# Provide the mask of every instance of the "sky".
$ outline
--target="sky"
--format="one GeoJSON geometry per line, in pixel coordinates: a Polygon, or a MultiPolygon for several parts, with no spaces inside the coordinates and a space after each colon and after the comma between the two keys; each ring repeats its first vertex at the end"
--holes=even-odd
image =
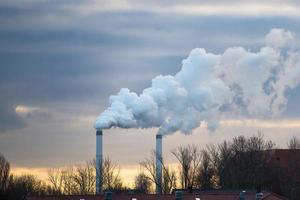
{"type": "MultiPolygon", "coordinates": [[[[97,116],[108,106],[109,96],[117,93],[122,88],[128,88],[138,94],[151,85],[151,80],[158,75],[174,75],[180,70],[183,59],[187,57],[192,49],[198,47],[217,54],[232,46],[241,46],[255,51],[263,45],[265,35],[273,28],[282,28],[300,36],[300,5],[298,1],[288,0],[233,1],[221,0],[184,1],[174,0],[151,1],[121,0],[93,0],[89,1],[71,0],[1,0],[0,5],[0,150],[15,170],[43,171],[49,167],[59,167],[82,163],[93,158],[95,154],[95,130],[93,126],[97,116]]],[[[203,146],[239,135],[251,136],[259,131],[263,133],[266,139],[271,139],[277,143],[278,147],[285,147],[289,138],[294,135],[300,137],[300,86],[287,92],[288,100],[286,108],[282,114],[274,120],[270,118],[242,120],[236,119],[223,121],[217,131],[211,132],[202,126],[194,130],[192,134],[187,136],[177,133],[164,138],[164,154],[169,163],[176,162],[169,151],[177,146],[193,143],[203,146]]],[[[139,162],[149,155],[154,146],[157,129],[114,129],[104,131],[104,154],[121,165],[127,171],[137,166],[139,162]]]]}

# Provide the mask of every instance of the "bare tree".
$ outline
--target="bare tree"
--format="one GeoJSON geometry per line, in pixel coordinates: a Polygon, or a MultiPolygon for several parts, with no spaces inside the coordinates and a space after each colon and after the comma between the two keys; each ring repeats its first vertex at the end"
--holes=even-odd
{"type": "Polygon", "coordinates": [[[79,190],[79,194],[91,194],[95,193],[95,170],[94,166],[92,162],[87,162],[85,165],[76,167],[76,172],[75,172],[73,177],[74,181],[77,185],[79,190]]]}
{"type": "Polygon", "coordinates": [[[63,194],[70,195],[75,194],[79,194],[79,190],[77,185],[74,181],[73,176],[74,178],[75,170],[73,166],[71,167],[65,168],[61,170],[61,177],[63,184],[63,194]]]}
{"type": "Polygon", "coordinates": [[[140,162],[140,165],[148,172],[147,176],[148,178],[155,186],[158,185],[162,188],[162,193],[167,194],[171,193],[172,189],[174,189],[176,186],[176,174],[174,170],[169,166],[166,166],[163,161],[163,159],[162,157],[160,161],[162,165],[162,181],[161,185],[159,185],[160,183],[156,178],[156,153],[157,152],[153,151],[150,156],[149,158],[145,158],[144,161],[140,162]]]}
{"type": "Polygon", "coordinates": [[[5,157],[1,154],[0,155],[0,196],[4,194],[6,191],[8,187],[10,176],[10,164],[6,161],[5,157]]]}
{"type": "Polygon", "coordinates": [[[214,175],[214,172],[212,164],[210,155],[208,151],[209,150],[202,150],[201,152],[202,160],[201,164],[199,168],[198,177],[198,183],[197,185],[203,189],[207,190],[208,189],[212,188],[213,182],[212,184],[212,179],[214,175]]]}
{"type": "Polygon", "coordinates": [[[271,141],[267,141],[263,139],[263,136],[259,131],[258,134],[247,138],[243,136],[240,136],[233,138],[232,142],[225,141],[217,146],[215,149],[211,148],[209,150],[212,159],[213,167],[215,171],[219,178],[219,187],[226,189],[254,188],[259,185],[262,185],[268,172],[266,161],[270,152],[266,151],[274,148],[275,144],[271,141]]]}
{"type": "Polygon", "coordinates": [[[75,167],[71,167],[59,169],[59,168],[54,169],[50,169],[48,172],[48,180],[50,185],[52,189],[52,194],[65,194],[69,195],[74,194],[94,194],[95,190],[95,173],[94,166],[92,162],[88,162],[84,165],[79,165],[75,167]]]}
{"type": "MultiPolygon", "coordinates": [[[[66,168],[54,169],[50,169],[48,172],[48,179],[52,194],[64,194],[68,195],[79,194],[95,194],[96,168],[95,160],[92,161],[88,161],[83,165],[74,166],[66,168]]],[[[107,157],[104,161],[102,166],[103,174],[103,190],[112,189],[122,189],[122,181],[120,177],[120,166],[115,164],[111,162],[111,160],[107,157]]]]}
{"type": "MultiPolygon", "coordinates": [[[[159,182],[156,178],[156,163],[155,165],[156,161],[155,152],[154,150],[149,158],[145,158],[142,162],[140,162],[141,167],[147,172],[148,172],[148,174],[147,176],[150,181],[156,186],[160,183],[159,182]]],[[[162,187],[161,185],[160,187],[162,187]]]]}
{"type": "Polygon", "coordinates": [[[135,189],[145,193],[149,193],[151,189],[151,182],[147,175],[144,174],[146,173],[140,172],[135,178],[135,184],[134,182],[135,186],[134,187],[135,189]]]}
{"type": "Polygon", "coordinates": [[[177,177],[176,179],[176,174],[175,170],[174,170],[169,166],[167,166],[163,164],[163,176],[162,189],[164,194],[170,194],[175,187],[176,189],[176,183],[177,177]]]}
{"type": "Polygon", "coordinates": [[[180,181],[182,188],[187,189],[188,189],[192,188],[196,186],[197,175],[201,160],[201,154],[199,150],[196,146],[192,145],[187,145],[189,146],[183,147],[181,146],[172,151],[172,154],[176,157],[180,164],[180,181]]]}
{"type": "Polygon", "coordinates": [[[30,194],[29,193],[33,195],[46,195],[47,193],[47,188],[46,184],[42,181],[36,178],[35,176],[31,175],[23,175],[19,176],[13,177],[11,181],[10,182],[9,189],[10,195],[10,199],[25,199],[26,195],[30,194]]]}
{"type": "Polygon", "coordinates": [[[289,141],[287,145],[289,149],[300,149],[300,141],[297,137],[293,136],[289,141]]]}
{"type": "Polygon", "coordinates": [[[62,194],[63,192],[63,185],[64,181],[62,174],[62,170],[59,168],[48,169],[48,180],[52,188],[53,193],[56,194],[62,194]]]}
{"type": "Polygon", "coordinates": [[[230,163],[231,157],[232,159],[231,143],[224,141],[224,142],[216,146],[213,146],[213,145],[209,147],[209,152],[210,152],[214,168],[216,174],[218,174],[219,179],[218,186],[222,188],[226,188],[226,186],[230,179],[230,172],[227,170],[230,163]]]}
{"type": "Polygon", "coordinates": [[[103,188],[104,190],[111,189],[122,189],[123,184],[121,179],[120,176],[120,166],[112,162],[109,157],[106,157],[104,160],[102,167],[103,183],[103,188]]]}

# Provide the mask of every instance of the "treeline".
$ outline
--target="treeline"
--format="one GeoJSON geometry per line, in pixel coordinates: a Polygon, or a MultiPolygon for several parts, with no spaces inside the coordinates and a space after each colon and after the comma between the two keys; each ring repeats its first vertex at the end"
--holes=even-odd
{"type": "MultiPolygon", "coordinates": [[[[272,150],[276,148],[276,144],[270,140],[265,140],[262,134],[259,133],[250,137],[239,136],[234,138],[230,141],[225,141],[216,145],[209,145],[204,148],[200,148],[194,145],[182,146],[178,147],[171,152],[174,155],[178,162],[179,169],[166,165],[162,159],[161,161],[163,168],[163,178],[161,187],[163,193],[169,193],[175,188],[185,189],[187,191],[195,189],[205,190],[218,189],[242,190],[247,189],[262,189],[275,192],[293,200],[300,196],[300,153],[294,149],[300,149],[300,140],[295,137],[291,138],[287,145],[289,149],[293,150],[286,161],[283,165],[274,165],[270,161],[273,152],[272,150]]],[[[156,179],[155,174],[155,152],[151,156],[140,163],[144,170],[136,179],[136,188],[147,191],[151,190],[151,186],[156,185],[159,183],[156,179]],[[148,179],[152,184],[146,184],[148,179]]]]}
{"type": "MultiPolygon", "coordinates": [[[[19,200],[25,199],[27,195],[38,195],[36,196],[45,195],[80,195],[95,194],[95,161],[89,161],[84,164],[70,167],[48,169],[48,176],[47,180],[41,180],[37,177],[33,175],[27,174],[16,176],[10,173],[10,165],[2,155],[0,155],[0,199],[19,200]]],[[[127,190],[128,188],[124,187],[121,179],[119,175],[120,173],[120,166],[115,164],[108,158],[106,158],[103,163],[103,187],[107,190],[127,190]]]]}
{"type": "MultiPolygon", "coordinates": [[[[292,199],[293,194],[297,190],[298,184],[296,180],[284,178],[278,171],[271,171],[266,161],[270,158],[270,150],[277,146],[271,141],[265,140],[261,134],[257,134],[250,137],[239,136],[234,138],[230,141],[225,141],[216,145],[208,145],[204,149],[194,145],[180,146],[170,152],[178,161],[176,165],[169,165],[161,160],[163,170],[161,187],[163,193],[167,194],[172,192],[173,189],[178,188],[189,190],[198,189],[206,190],[215,189],[253,189],[259,186],[270,190],[274,188],[274,183],[278,183],[281,189],[277,192],[292,199]]],[[[52,169],[48,170],[48,179],[43,181],[32,175],[27,175],[15,176],[10,173],[10,165],[2,155],[0,155],[0,199],[23,199],[28,195],[56,195],[91,194],[95,194],[95,161],[89,161],[82,165],[52,169]]],[[[130,188],[145,193],[152,193],[159,182],[156,180],[155,171],[155,151],[151,155],[140,162],[141,170],[134,179],[134,188],[130,188]]],[[[102,171],[103,175],[103,190],[111,190],[120,191],[129,189],[120,177],[120,166],[112,162],[109,158],[104,158],[102,171]]],[[[294,137],[288,143],[288,148],[293,149],[300,149],[300,141],[294,137]]],[[[294,172],[300,174],[299,164],[295,167],[294,172]]]]}
{"type": "Polygon", "coordinates": [[[26,195],[30,193],[37,195],[42,195],[49,194],[49,190],[51,190],[51,187],[47,185],[42,181],[37,179],[34,175],[29,175],[15,176],[10,173],[10,165],[6,160],[3,155],[0,154],[0,199],[4,199],[2,200],[9,199],[25,199],[26,195]]]}

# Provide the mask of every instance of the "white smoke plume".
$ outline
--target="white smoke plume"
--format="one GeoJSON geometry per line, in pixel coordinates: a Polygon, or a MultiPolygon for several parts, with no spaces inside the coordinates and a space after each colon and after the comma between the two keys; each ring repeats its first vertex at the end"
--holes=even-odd
{"type": "Polygon", "coordinates": [[[174,76],[158,76],[153,79],[151,87],[147,88],[139,95],[126,88],[121,89],[117,95],[110,95],[109,106],[96,120],[94,127],[98,129],[107,129],[112,127],[131,128],[143,128],[158,127],[160,134],[170,134],[177,131],[188,134],[202,123],[206,121],[208,129],[213,130],[217,128],[219,120],[228,117],[255,118],[276,117],[284,110],[287,103],[286,92],[300,84],[300,53],[295,35],[289,31],[281,29],[273,29],[265,36],[265,45],[255,52],[239,47],[227,48],[223,54],[214,54],[200,48],[193,49],[187,59],[183,60],[181,70],[174,76]]]}

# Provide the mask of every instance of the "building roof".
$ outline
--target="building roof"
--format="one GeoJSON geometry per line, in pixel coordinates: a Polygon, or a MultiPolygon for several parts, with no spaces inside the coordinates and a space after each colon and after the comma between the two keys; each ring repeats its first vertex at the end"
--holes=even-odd
{"type": "MultiPolygon", "coordinates": [[[[237,192],[225,192],[219,193],[221,192],[212,193],[214,192],[208,192],[210,193],[196,194],[183,194],[183,200],[238,200],[239,198],[239,193],[237,192]]],[[[135,199],[138,200],[175,200],[175,195],[167,195],[145,194],[114,194],[113,196],[113,200],[131,200],[135,199]]],[[[26,198],[29,200],[104,200],[104,196],[102,195],[66,195],[64,196],[30,196],[26,198]]],[[[265,193],[262,200],[287,200],[287,198],[281,196],[273,193],[265,193]]],[[[255,200],[255,193],[251,192],[251,193],[247,192],[245,196],[247,198],[244,200],[255,200]]]]}
{"type": "Polygon", "coordinates": [[[277,169],[281,171],[277,171],[283,173],[282,175],[283,175],[287,178],[292,179],[296,181],[300,181],[300,170],[299,172],[300,166],[300,149],[274,149],[269,151],[270,155],[268,163],[271,168],[276,170],[277,169]]]}
{"type": "Polygon", "coordinates": [[[276,163],[280,164],[279,163],[283,166],[287,167],[290,163],[290,159],[300,159],[300,149],[271,149],[273,150],[269,150],[270,154],[270,162],[274,164],[276,163]]]}
{"type": "Polygon", "coordinates": [[[267,194],[266,196],[264,196],[263,200],[280,200],[285,199],[283,200],[288,200],[288,198],[278,195],[275,193],[271,193],[267,194]]]}

